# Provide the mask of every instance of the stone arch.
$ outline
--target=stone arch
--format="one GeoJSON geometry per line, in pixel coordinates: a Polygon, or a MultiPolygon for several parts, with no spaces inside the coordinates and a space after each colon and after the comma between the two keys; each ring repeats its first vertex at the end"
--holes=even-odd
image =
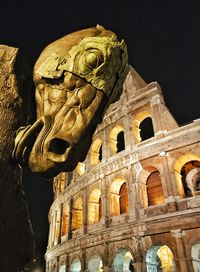
{"type": "Polygon", "coordinates": [[[88,261],[88,265],[87,263],[88,268],[88,272],[103,272],[103,260],[101,255],[97,253],[98,254],[95,254],[91,256],[90,257],[88,261]]]}
{"type": "Polygon", "coordinates": [[[138,177],[138,179],[141,185],[139,194],[144,208],[149,206],[162,204],[164,201],[164,196],[161,179],[160,174],[160,172],[158,168],[154,166],[145,166],[147,167],[143,168],[138,177]]]}
{"type": "Polygon", "coordinates": [[[124,130],[123,126],[118,124],[119,125],[114,126],[110,132],[109,137],[109,144],[111,151],[112,154],[116,154],[116,153],[120,152],[125,149],[124,131],[124,130]]]}
{"type": "Polygon", "coordinates": [[[133,125],[134,136],[136,144],[137,143],[142,142],[142,141],[152,137],[154,137],[154,132],[152,118],[151,114],[147,111],[145,111],[147,110],[139,112],[134,118],[133,125]],[[143,133],[145,135],[147,135],[147,137],[142,137],[143,133]],[[144,124],[145,119],[147,121],[149,121],[144,124]],[[145,126],[142,126],[142,122],[144,125],[145,126]],[[142,128],[142,132],[141,130],[142,128]],[[152,133],[149,133],[150,132],[152,133]]]}
{"type": "Polygon", "coordinates": [[[132,252],[126,247],[120,247],[122,248],[118,248],[113,259],[112,264],[112,268],[114,272],[129,272],[134,271],[134,260],[132,252]]]}
{"type": "Polygon", "coordinates": [[[88,211],[88,224],[94,224],[98,222],[101,218],[102,213],[101,208],[102,210],[101,199],[101,190],[98,188],[94,188],[91,192],[89,196],[88,211]]]}
{"type": "Polygon", "coordinates": [[[81,228],[83,224],[83,200],[81,196],[79,196],[74,202],[73,208],[72,211],[72,230],[76,230],[81,228]]]}
{"type": "Polygon", "coordinates": [[[113,216],[122,214],[128,212],[128,189],[127,182],[125,178],[117,178],[113,180],[110,186],[110,215],[113,216]],[[122,187],[123,189],[123,196],[122,194],[122,187]],[[123,200],[122,198],[123,197],[123,200]]]}
{"type": "Polygon", "coordinates": [[[162,244],[160,245],[155,245],[153,246],[147,251],[146,256],[146,266],[147,272],[154,272],[152,271],[158,272],[162,272],[160,271],[167,272],[172,272],[176,271],[176,269],[174,259],[174,255],[172,251],[168,245],[164,245],[162,244]]]}
{"type": "Polygon", "coordinates": [[[100,138],[96,138],[93,142],[91,146],[90,153],[90,161],[92,166],[94,166],[98,164],[102,159],[102,143],[103,143],[101,139],[100,138]]]}
{"type": "Polygon", "coordinates": [[[194,195],[194,190],[197,185],[195,184],[199,179],[200,175],[198,174],[199,170],[195,172],[193,169],[198,168],[200,168],[200,156],[190,152],[188,152],[176,159],[175,163],[174,164],[174,171],[176,179],[177,188],[179,196],[183,198],[188,197],[194,195]],[[195,178],[195,174],[197,174],[196,176],[195,178]]]}
{"type": "Polygon", "coordinates": [[[80,272],[81,270],[81,260],[79,256],[74,256],[71,262],[70,267],[70,272],[80,272]]]}

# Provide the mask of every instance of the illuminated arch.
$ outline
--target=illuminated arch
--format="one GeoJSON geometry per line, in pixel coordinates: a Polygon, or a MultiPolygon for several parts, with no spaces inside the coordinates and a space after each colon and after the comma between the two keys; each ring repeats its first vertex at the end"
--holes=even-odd
{"type": "Polygon", "coordinates": [[[103,265],[102,258],[97,254],[94,255],[89,259],[88,264],[88,272],[103,272],[103,265]]]}
{"type": "Polygon", "coordinates": [[[101,214],[101,210],[102,208],[101,201],[101,192],[99,188],[94,188],[90,194],[89,198],[88,213],[88,223],[90,224],[94,224],[98,222],[100,220],[102,212],[101,214]]]}
{"type": "Polygon", "coordinates": [[[83,224],[83,201],[82,197],[78,197],[75,201],[73,206],[72,215],[72,230],[75,230],[80,229],[83,224]]]}
{"type": "Polygon", "coordinates": [[[63,209],[62,222],[61,235],[64,236],[68,233],[69,225],[69,205],[68,203],[64,203],[63,205],[63,209]]]}
{"type": "Polygon", "coordinates": [[[165,271],[172,272],[176,271],[175,268],[174,257],[172,252],[170,248],[166,245],[162,245],[158,246],[154,246],[150,248],[147,252],[146,257],[146,264],[147,272],[154,271],[165,271]]]}
{"type": "Polygon", "coordinates": [[[81,270],[81,262],[79,257],[75,257],[72,261],[70,267],[70,272],[80,272],[81,270]]]}
{"type": "Polygon", "coordinates": [[[183,198],[188,197],[194,195],[194,188],[198,186],[199,174],[198,175],[199,170],[194,171],[193,169],[197,169],[200,168],[200,158],[198,155],[188,152],[177,159],[174,165],[174,170],[177,183],[177,187],[179,196],[183,198]],[[195,178],[195,173],[197,174],[195,178]],[[191,175],[194,174],[194,176],[191,175]]]}
{"type": "Polygon", "coordinates": [[[111,183],[110,192],[110,215],[113,216],[122,214],[128,212],[128,194],[127,183],[125,179],[123,178],[117,178],[111,183]]]}
{"type": "Polygon", "coordinates": [[[92,144],[90,153],[91,161],[91,165],[93,166],[98,164],[102,159],[102,140],[99,138],[98,138],[94,140],[92,144]]]}
{"type": "Polygon", "coordinates": [[[117,153],[125,149],[124,132],[124,128],[120,125],[116,125],[111,131],[109,135],[109,143],[112,155],[113,154],[117,153]]]}
{"type": "MultiPolygon", "coordinates": [[[[154,135],[153,127],[152,118],[151,114],[147,111],[143,111],[139,113],[134,117],[134,118],[133,124],[134,136],[136,143],[138,143],[149,138],[153,137],[154,135]],[[149,135],[149,131],[147,131],[149,136],[143,139],[141,138],[143,131],[140,130],[143,129],[141,130],[151,130],[149,135]],[[148,120],[148,122],[145,126],[141,128],[142,124],[145,120],[148,120]]],[[[144,131],[144,135],[145,133],[145,131],[144,131]]]]}
{"type": "Polygon", "coordinates": [[[113,264],[113,271],[116,272],[129,272],[134,271],[134,262],[133,257],[130,251],[125,248],[119,248],[117,252],[114,259],[113,264]]]}

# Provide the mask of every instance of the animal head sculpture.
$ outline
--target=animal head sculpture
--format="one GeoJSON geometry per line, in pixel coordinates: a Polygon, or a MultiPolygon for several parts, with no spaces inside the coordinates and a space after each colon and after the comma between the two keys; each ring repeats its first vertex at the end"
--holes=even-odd
{"type": "Polygon", "coordinates": [[[36,92],[37,120],[33,125],[21,128],[16,136],[14,155],[18,162],[22,166],[28,164],[32,171],[40,174],[45,177],[52,177],[63,171],[72,171],[76,166],[79,161],[84,161],[90,146],[93,134],[97,126],[101,121],[104,114],[109,105],[119,99],[122,92],[123,84],[125,78],[128,70],[128,65],[126,45],[124,41],[119,41],[114,33],[99,26],[94,27],[72,33],[52,43],[44,49],[36,63],[34,69],[34,80],[36,88],[36,92]]]}

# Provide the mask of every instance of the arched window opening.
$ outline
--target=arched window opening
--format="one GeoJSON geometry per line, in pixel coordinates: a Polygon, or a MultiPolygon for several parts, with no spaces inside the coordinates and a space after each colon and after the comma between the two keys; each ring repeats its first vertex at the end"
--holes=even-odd
{"type": "Polygon", "coordinates": [[[99,255],[95,255],[91,257],[88,263],[88,272],[103,272],[103,265],[102,260],[99,255]]]}
{"type": "Polygon", "coordinates": [[[63,209],[62,224],[62,228],[61,233],[62,231],[62,236],[64,236],[68,233],[69,221],[69,205],[65,203],[64,202],[63,209]]]}
{"type": "Polygon", "coordinates": [[[190,161],[186,163],[182,166],[180,174],[181,174],[181,178],[185,197],[190,197],[194,195],[195,195],[194,191],[199,191],[200,179],[200,161],[199,161],[193,160],[195,161],[190,161]]]}
{"type": "Polygon", "coordinates": [[[125,150],[125,146],[124,133],[122,130],[117,136],[117,153],[121,152],[121,151],[125,150]]]}
{"type": "Polygon", "coordinates": [[[128,212],[128,195],[127,184],[125,180],[123,179],[117,178],[119,179],[116,179],[112,182],[110,190],[110,215],[113,216],[122,214],[128,212]]]}
{"type": "Polygon", "coordinates": [[[156,271],[170,272],[174,272],[176,271],[175,267],[174,258],[173,254],[169,247],[165,245],[161,246],[154,246],[150,249],[148,251],[146,257],[146,262],[147,272],[156,271]]]}
{"type": "Polygon", "coordinates": [[[128,209],[128,197],[127,184],[128,183],[124,182],[121,187],[119,192],[120,200],[119,198],[120,202],[120,214],[127,213],[128,209]]]}
{"type": "Polygon", "coordinates": [[[131,272],[135,271],[134,268],[134,262],[132,254],[126,248],[122,248],[118,250],[113,262],[113,268],[114,272],[131,272]]]}
{"type": "Polygon", "coordinates": [[[161,204],[164,202],[164,198],[162,185],[159,171],[155,171],[151,173],[147,179],[147,190],[148,202],[148,206],[157,205],[161,204]]]}
{"type": "Polygon", "coordinates": [[[93,224],[98,223],[102,215],[101,206],[101,193],[100,189],[96,188],[91,192],[91,193],[89,197],[88,217],[88,222],[89,224],[93,224]]]}
{"type": "Polygon", "coordinates": [[[139,126],[140,134],[141,141],[144,141],[150,138],[154,137],[154,132],[153,125],[151,117],[148,117],[146,118],[141,122],[139,126]]]}
{"type": "Polygon", "coordinates": [[[95,139],[91,147],[91,165],[93,165],[93,166],[98,164],[98,163],[102,161],[102,140],[98,138],[96,139],[95,139]]]}
{"type": "Polygon", "coordinates": [[[60,210],[59,208],[56,212],[56,221],[55,232],[55,236],[56,240],[59,238],[60,234],[60,223],[61,225],[60,218],[60,210]]]}
{"type": "Polygon", "coordinates": [[[80,229],[83,223],[83,202],[82,197],[79,197],[75,202],[73,207],[72,216],[72,230],[75,230],[80,229]]]}
{"type": "Polygon", "coordinates": [[[79,258],[78,257],[74,259],[71,264],[70,268],[70,272],[80,272],[81,270],[81,263],[79,258]]]}
{"type": "Polygon", "coordinates": [[[111,131],[109,137],[109,142],[112,154],[115,154],[124,150],[125,149],[125,145],[124,132],[123,127],[120,125],[116,125],[111,131]]]}
{"type": "Polygon", "coordinates": [[[194,245],[192,247],[191,253],[193,266],[194,270],[194,272],[198,272],[199,271],[200,263],[200,241],[198,242],[194,245]]]}

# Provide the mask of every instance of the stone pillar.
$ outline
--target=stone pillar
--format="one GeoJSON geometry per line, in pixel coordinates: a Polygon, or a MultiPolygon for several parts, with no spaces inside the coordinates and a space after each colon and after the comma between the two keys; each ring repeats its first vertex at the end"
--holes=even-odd
{"type": "Polygon", "coordinates": [[[84,234],[87,233],[88,217],[88,202],[87,193],[87,189],[84,189],[83,196],[83,232],[84,234]]]}
{"type": "Polygon", "coordinates": [[[125,144],[125,149],[128,150],[132,148],[136,143],[135,143],[133,127],[133,118],[132,114],[127,112],[125,116],[123,117],[124,119],[124,128],[125,144]]]}
{"type": "Polygon", "coordinates": [[[109,202],[110,204],[109,200],[109,196],[107,182],[106,177],[103,176],[102,179],[102,189],[101,187],[102,193],[102,212],[103,218],[105,222],[105,227],[109,226],[109,202]]]}
{"type": "Polygon", "coordinates": [[[136,272],[141,272],[145,271],[143,269],[143,253],[141,247],[141,237],[139,236],[135,237],[133,237],[135,241],[136,253],[137,251],[136,255],[136,259],[134,259],[134,267],[136,272]]]}
{"type": "Polygon", "coordinates": [[[60,221],[59,232],[58,243],[60,243],[61,242],[62,232],[63,216],[63,202],[60,207],[60,221]]]}
{"type": "Polygon", "coordinates": [[[69,217],[68,232],[68,239],[71,239],[72,237],[72,221],[73,207],[73,200],[74,199],[70,198],[69,203],[69,217]]]}
{"type": "Polygon", "coordinates": [[[174,238],[176,243],[177,254],[178,260],[177,260],[180,270],[180,272],[186,272],[190,271],[188,265],[187,266],[186,256],[184,248],[183,237],[185,234],[185,232],[179,229],[175,230],[171,230],[171,234],[174,238]]]}

